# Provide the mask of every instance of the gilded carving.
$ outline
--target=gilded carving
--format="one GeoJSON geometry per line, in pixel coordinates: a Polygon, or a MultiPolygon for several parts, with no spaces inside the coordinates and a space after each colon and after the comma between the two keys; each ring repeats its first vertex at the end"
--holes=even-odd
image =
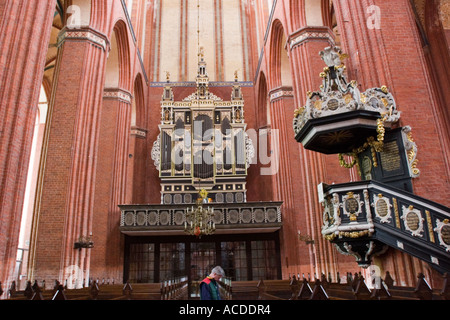
{"type": "Polygon", "coordinates": [[[417,146],[412,137],[411,126],[407,126],[402,129],[403,142],[404,142],[405,149],[407,153],[407,157],[408,161],[410,174],[412,178],[416,178],[420,176],[420,171],[417,167],[418,160],[417,157],[417,146]]]}
{"type": "Polygon", "coordinates": [[[435,239],[432,224],[430,212],[429,210],[425,210],[427,225],[428,226],[428,230],[430,241],[434,243],[435,241],[435,239]]]}
{"type": "MultiPolygon", "coordinates": [[[[397,111],[395,100],[386,85],[379,88],[372,88],[363,93],[359,91],[356,81],[347,82],[344,73],[346,69],[345,65],[342,61],[349,56],[343,53],[339,47],[328,47],[319,53],[326,66],[319,75],[322,79],[322,84],[319,92],[307,92],[306,112],[296,112],[294,116],[294,129],[296,136],[308,120],[356,110],[363,110],[379,112],[382,118],[381,126],[386,123],[390,124],[398,121],[401,113],[397,111]]],[[[377,131],[381,131],[380,127],[377,131]]]]}
{"type": "Polygon", "coordinates": [[[362,211],[362,206],[363,202],[361,201],[360,200],[360,195],[358,194],[355,195],[353,192],[348,192],[346,196],[343,196],[343,203],[342,207],[344,211],[344,214],[348,216],[350,219],[350,221],[356,221],[358,216],[362,211]]]}
{"type": "Polygon", "coordinates": [[[398,208],[397,199],[393,197],[392,199],[393,201],[393,205],[395,214],[395,218],[396,226],[397,228],[401,228],[400,223],[399,211],[398,208]]]}
{"type": "Polygon", "coordinates": [[[449,219],[446,219],[442,220],[436,219],[436,226],[433,231],[436,231],[438,235],[439,243],[441,246],[445,247],[446,252],[450,252],[450,226],[449,219]]]}
{"type": "Polygon", "coordinates": [[[393,207],[390,202],[390,199],[384,196],[381,193],[377,195],[373,195],[373,200],[372,207],[374,207],[375,214],[377,218],[379,218],[381,223],[390,223],[392,218],[391,213],[391,208],[393,207]]]}
{"type": "Polygon", "coordinates": [[[400,218],[403,220],[405,229],[410,232],[413,236],[416,236],[423,237],[422,232],[423,234],[424,228],[423,223],[424,219],[421,214],[420,210],[416,209],[411,206],[407,207],[406,206],[402,206],[402,215],[400,218]]]}

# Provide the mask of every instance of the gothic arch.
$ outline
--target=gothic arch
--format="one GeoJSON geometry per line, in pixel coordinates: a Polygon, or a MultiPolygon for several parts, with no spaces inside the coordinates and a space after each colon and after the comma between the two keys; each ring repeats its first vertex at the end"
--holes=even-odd
{"type": "Polygon", "coordinates": [[[272,89],[277,88],[283,86],[292,86],[292,76],[290,73],[289,58],[287,54],[286,47],[286,41],[287,37],[285,33],[285,29],[281,21],[277,19],[272,23],[270,42],[269,46],[270,50],[269,57],[270,64],[269,65],[269,84],[272,89]]]}
{"type": "Polygon", "coordinates": [[[128,138],[129,144],[129,150],[127,170],[128,170],[127,177],[126,194],[126,202],[138,203],[145,202],[146,194],[146,181],[144,172],[146,172],[147,146],[147,139],[148,135],[147,126],[147,111],[145,99],[145,82],[141,73],[138,73],[135,78],[133,84],[133,96],[131,110],[131,133],[128,138]]]}
{"type": "Polygon", "coordinates": [[[106,81],[105,86],[119,88],[131,92],[131,88],[132,84],[131,77],[130,49],[128,37],[128,31],[126,23],[121,19],[119,19],[114,26],[109,37],[111,44],[111,50],[108,58],[106,70],[106,81]]]}
{"type": "Polygon", "coordinates": [[[289,76],[287,79],[285,72],[289,70],[289,59],[287,55],[285,47],[287,38],[285,33],[285,29],[286,30],[280,20],[273,21],[269,47],[270,48],[269,59],[270,62],[269,67],[269,84],[272,89],[280,87],[284,85],[293,85],[289,79],[293,77],[289,73],[289,76]]]}
{"type": "Polygon", "coordinates": [[[260,72],[258,88],[258,98],[257,102],[258,107],[257,114],[257,127],[260,128],[264,127],[270,124],[270,116],[268,104],[268,93],[266,77],[264,72],[260,72]]]}
{"type": "Polygon", "coordinates": [[[134,88],[132,110],[131,122],[131,126],[135,126],[139,128],[145,128],[146,126],[145,119],[147,118],[145,105],[144,92],[144,83],[141,72],[135,78],[133,86],[134,88]]]}

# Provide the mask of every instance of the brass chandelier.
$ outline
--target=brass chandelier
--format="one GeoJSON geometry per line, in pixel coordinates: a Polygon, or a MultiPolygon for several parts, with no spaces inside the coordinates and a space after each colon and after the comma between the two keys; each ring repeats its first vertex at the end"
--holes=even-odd
{"type": "Polygon", "coordinates": [[[212,208],[208,207],[207,209],[203,208],[203,204],[208,202],[207,194],[208,196],[207,190],[203,189],[200,192],[200,197],[197,201],[197,208],[192,207],[186,209],[186,217],[184,225],[185,226],[184,230],[186,234],[196,236],[200,238],[203,235],[210,235],[215,233],[216,228],[213,219],[214,212],[212,208]]]}

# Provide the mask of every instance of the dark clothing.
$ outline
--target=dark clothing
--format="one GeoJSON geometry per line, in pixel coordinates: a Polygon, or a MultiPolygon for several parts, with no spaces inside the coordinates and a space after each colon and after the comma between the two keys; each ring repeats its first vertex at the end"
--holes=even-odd
{"type": "Polygon", "coordinates": [[[200,283],[200,296],[201,300],[221,300],[218,285],[216,281],[212,278],[208,276],[200,283]]]}

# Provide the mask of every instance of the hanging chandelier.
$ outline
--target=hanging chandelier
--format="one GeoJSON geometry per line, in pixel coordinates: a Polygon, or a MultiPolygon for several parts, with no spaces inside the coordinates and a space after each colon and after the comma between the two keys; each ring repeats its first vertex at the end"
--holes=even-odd
{"type": "Polygon", "coordinates": [[[192,207],[186,209],[186,215],[185,226],[184,230],[186,234],[193,235],[201,238],[202,235],[210,235],[214,233],[216,229],[213,219],[214,212],[212,208],[208,207],[207,209],[203,208],[203,203],[208,203],[207,192],[204,188],[200,192],[200,198],[197,199],[197,208],[192,207]]]}

